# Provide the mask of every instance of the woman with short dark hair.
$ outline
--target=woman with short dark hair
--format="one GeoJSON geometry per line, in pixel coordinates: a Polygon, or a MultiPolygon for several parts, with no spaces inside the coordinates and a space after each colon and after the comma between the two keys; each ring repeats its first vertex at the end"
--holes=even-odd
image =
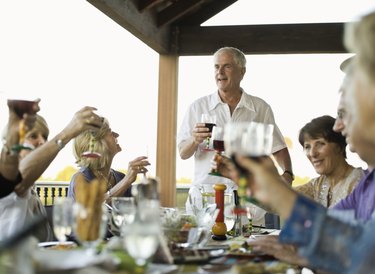
{"type": "Polygon", "coordinates": [[[305,184],[294,188],[299,192],[311,198],[326,207],[331,207],[350,194],[364,173],[361,168],[355,168],[346,162],[346,144],[345,137],[340,133],[333,131],[333,127],[335,123],[335,118],[325,115],[312,120],[301,129],[299,135],[299,141],[303,148],[305,154],[313,166],[319,177],[314,178],[305,184]]]}

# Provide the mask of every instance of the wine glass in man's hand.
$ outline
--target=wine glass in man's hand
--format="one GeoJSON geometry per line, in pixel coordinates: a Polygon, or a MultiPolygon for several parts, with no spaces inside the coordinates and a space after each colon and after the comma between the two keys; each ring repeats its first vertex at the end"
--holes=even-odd
{"type": "MultiPolygon", "coordinates": [[[[216,124],[216,115],[211,115],[207,113],[203,113],[201,116],[201,120],[200,122],[205,124],[205,127],[209,129],[208,133],[212,133],[213,128],[216,124]]],[[[210,137],[207,137],[205,141],[205,147],[202,149],[205,151],[210,151],[214,150],[210,148],[210,137]]]]}
{"type": "MultiPolygon", "coordinates": [[[[222,153],[224,152],[224,129],[223,127],[215,126],[213,127],[212,136],[213,144],[213,148],[216,152],[216,153],[215,157],[216,161],[220,161],[222,153]]],[[[211,175],[222,176],[220,172],[216,169],[218,168],[212,168],[209,174],[211,175]]]]}

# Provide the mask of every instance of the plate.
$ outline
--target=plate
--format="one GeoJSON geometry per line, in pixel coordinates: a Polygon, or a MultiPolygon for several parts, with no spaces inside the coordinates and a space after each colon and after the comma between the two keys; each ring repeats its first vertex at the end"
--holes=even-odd
{"type": "Polygon", "coordinates": [[[38,247],[42,248],[51,249],[63,250],[67,249],[71,249],[77,246],[75,242],[69,241],[63,242],[61,243],[57,241],[52,241],[50,242],[42,242],[38,243],[38,247]]]}

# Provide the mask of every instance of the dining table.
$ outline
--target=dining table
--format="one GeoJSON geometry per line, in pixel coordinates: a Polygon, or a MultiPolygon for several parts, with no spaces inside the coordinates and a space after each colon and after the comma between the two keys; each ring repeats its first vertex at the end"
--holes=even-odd
{"type": "MultiPolygon", "coordinates": [[[[24,265],[15,271],[7,269],[4,265],[4,252],[0,257],[0,273],[39,274],[112,274],[131,274],[135,273],[154,274],[183,274],[200,273],[207,274],[212,273],[231,274],[254,273],[285,273],[290,274],[305,273],[298,267],[278,260],[271,256],[254,252],[247,246],[247,242],[259,236],[279,234],[279,230],[273,229],[262,229],[248,237],[235,237],[227,236],[226,240],[219,241],[211,239],[202,247],[182,247],[174,248],[168,244],[166,250],[158,250],[145,267],[138,267],[133,260],[120,245],[116,248],[116,237],[107,242],[102,242],[97,252],[93,253],[78,247],[66,248],[57,248],[59,243],[41,243],[37,244],[29,239],[18,245],[18,250],[9,251],[14,264],[24,265]],[[31,259],[24,259],[28,250],[31,259]],[[14,256],[14,254],[23,253],[23,255],[14,256]]],[[[117,241],[122,241],[118,236],[117,241]]]]}

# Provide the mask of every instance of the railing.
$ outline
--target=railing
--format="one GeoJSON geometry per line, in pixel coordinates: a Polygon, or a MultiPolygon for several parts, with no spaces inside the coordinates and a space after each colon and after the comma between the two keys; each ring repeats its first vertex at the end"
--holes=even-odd
{"type": "Polygon", "coordinates": [[[44,205],[53,205],[54,203],[54,199],[57,197],[66,197],[68,192],[69,182],[58,182],[55,181],[51,182],[36,182],[35,188],[37,193],[41,200],[44,205]]]}
{"type": "MultiPolygon", "coordinates": [[[[41,199],[42,203],[46,206],[51,208],[50,206],[54,204],[54,199],[57,197],[66,197],[68,192],[69,182],[58,182],[55,181],[51,182],[37,182],[35,187],[38,195],[41,199]]],[[[176,205],[179,209],[185,207],[185,202],[186,202],[190,185],[188,184],[176,184],[176,205]]],[[[280,229],[280,220],[278,216],[270,213],[267,213],[265,217],[265,224],[267,228],[273,228],[280,229]]]]}
{"type": "MultiPolygon", "coordinates": [[[[36,191],[41,200],[44,205],[53,205],[55,197],[66,197],[68,192],[69,182],[55,182],[57,181],[49,182],[42,182],[38,181],[40,182],[36,182],[36,191]]],[[[184,207],[186,201],[189,188],[189,184],[177,184],[176,189],[176,193],[177,207],[184,207]]]]}

